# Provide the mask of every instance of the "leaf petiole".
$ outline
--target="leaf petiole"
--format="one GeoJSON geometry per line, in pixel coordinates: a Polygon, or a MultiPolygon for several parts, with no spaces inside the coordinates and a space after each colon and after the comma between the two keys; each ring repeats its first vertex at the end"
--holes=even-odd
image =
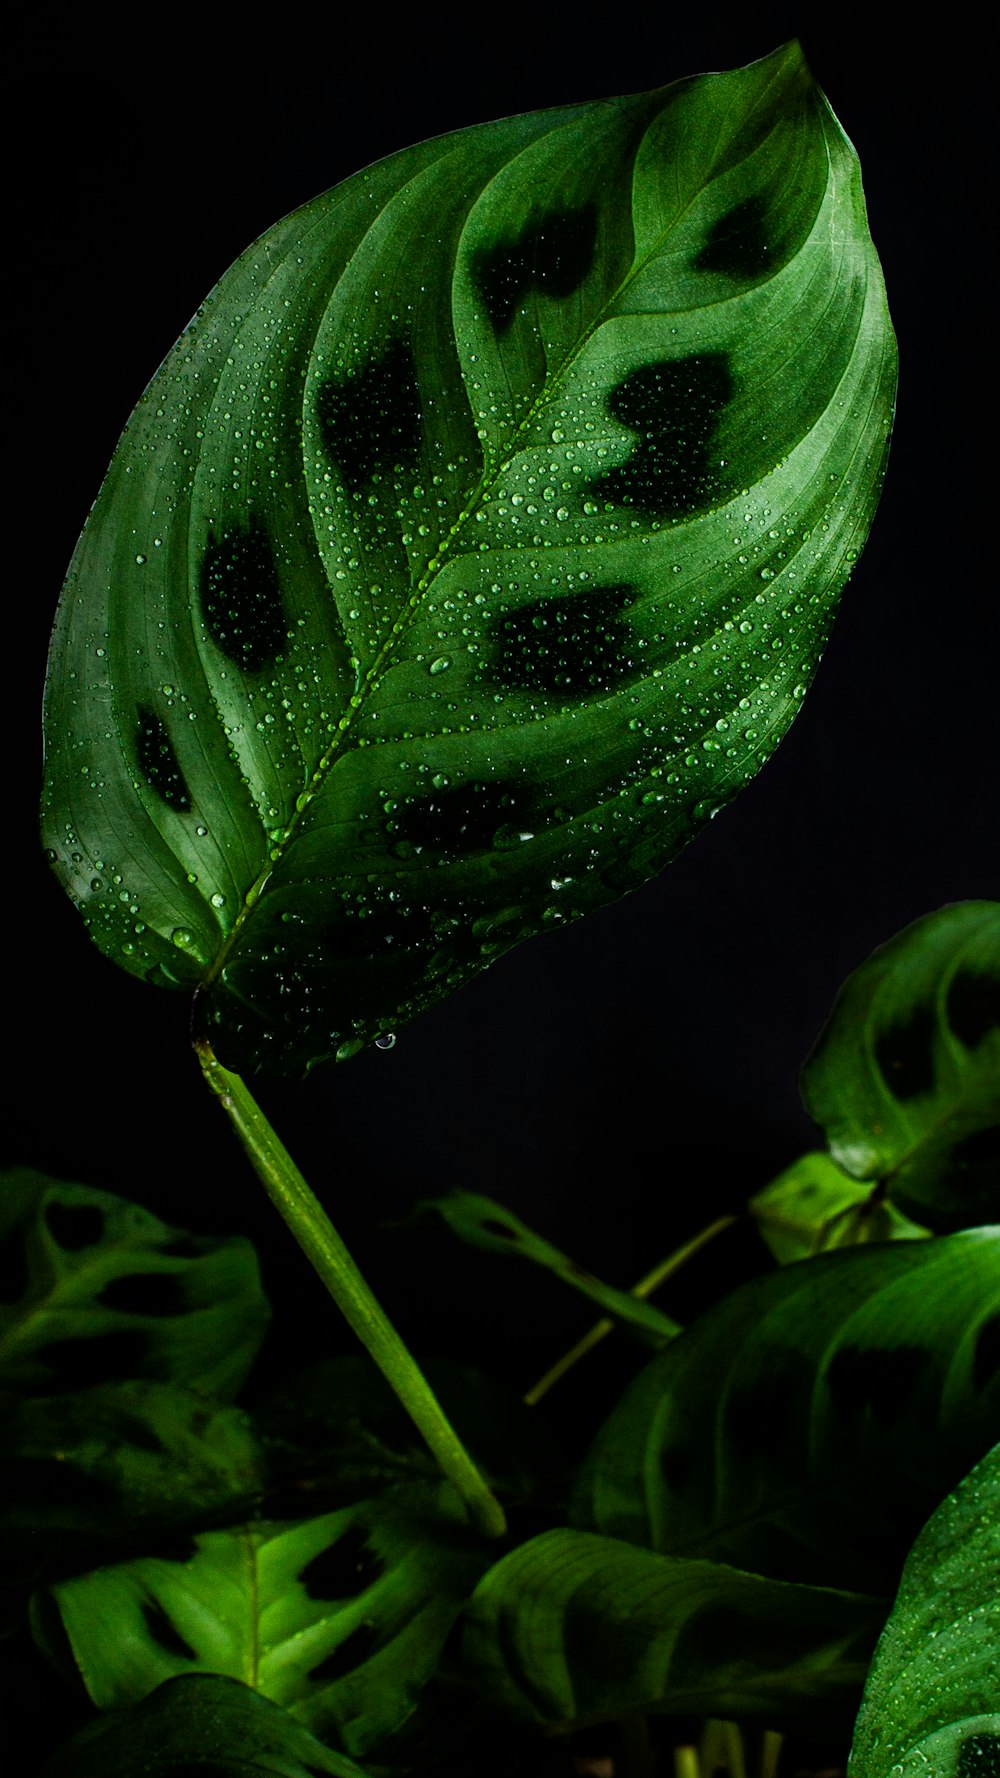
{"type": "Polygon", "coordinates": [[[439,1464],[463,1500],[476,1527],[487,1537],[501,1537],[507,1528],[503,1510],[451,1426],[420,1369],[373,1294],[327,1214],[264,1115],[242,1078],[226,1069],[215,1056],[207,1039],[198,1038],[194,1044],[206,1081],[221,1102],[269,1196],[326,1287],[390,1385],[439,1464]]]}

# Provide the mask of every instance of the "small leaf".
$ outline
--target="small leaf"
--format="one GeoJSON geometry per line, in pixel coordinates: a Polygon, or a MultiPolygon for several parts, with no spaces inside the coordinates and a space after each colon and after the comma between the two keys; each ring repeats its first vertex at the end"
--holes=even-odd
{"type": "Polygon", "coordinates": [[[1000,903],[973,901],[946,907],[914,923],[883,946],[848,978],[801,1077],[805,1107],[826,1132],[833,1159],[858,1180],[882,1179],[899,1208],[936,1231],[995,1221],[1000,1214],[1000,903]]]}
{"type": "Polygon", "coordinates": [[[656,1555],[609,1538],[561,1528],[542,1534],[508,1554],[481,1579],[467,1612],[464,1651],[475,1676],[496,1705],[516,1715],[551,1724],[598,1722],[645,1710],[712,1715],[770,1715],[851,1702],[860,1691],[885,1606],[860,1595],[769,1580],[721,1564],[656,1555]]]}
{"type": "Polygon", "coordinates": [[[437,1211],[456,1234],[471,1244],[507,1255],[515,1254],[550,1271],[599,1306],[608,1315],[642,1337],[649,1344],[661,1347],[679,1332],[678,1324],[641,1298],[603,1283],[534,1231],[510,1211],[489,1197],[467,1192],[457,1192],[443,1198],[423,1202],[417,1209],[437,1211]]]}
{"type": "Polygon", "coordinates": [[[270,1315],[252,1245],[243,1237],[199,1237],[170,1228],[149,1212],[114,1195],[82,1185],[57,1182],[26,1168],[0,1176],[0,1370],[0,1386],[37,1395],[136,1377],[177,1382],[217,1397],[232,1398],[242,1385],[260,1345],[270,1315]]]}
{"type": "Polygon", "coordinates": [[[793,43],[746,69],[683,81],[656,92],[532,113],[429,140],[373,165],[275,225],[228,270],[143,395],[120,442],[69,569],[52,640],[46,704],[45,844],[99,947],[138,977],[199,993],[199,1019],[224,1065],[300,1072],[398,1027],[520,942],[607,904],[658,872],[767,760],[799,708],[879,498],[895,391],[896,351],[853,152],[793,43]]]}
{"type": "Polygon", "coordinates": [[[362,1768],[343,1754],[328,1749],[282,1708],[235,1680],[208,1674],[169,1679],[137,1705],[90,1724],[47,1761],[39,1778],[196,1778],[299,1778],[366,1778],[362,1768]]]}
{"type": "Polygon", "coordinates": [[[805,1154],[749,1201],[748,1208],[772,1254],[783,1265],[837,1247],[926,1237],[930,1232],[904,1216],[868,1183],[860,1183],[847,1174],[826,1154],[818,1151],[805,1154]]]}
{"type": "Polygon", "coordinates": [[[347,1753],[362,1753],[399,1727],[414,1708],[420,1691],[435,1669],[448,1631],[489,1558],[447,1485],[414,1484],[344,1510],[290,1525],[261,1522],[196,1536],[194,1553],[185,1562],[150,1557],[98,1570],[55,1585],[34,1597],[33,1618],[38,1640],[49,1642],[47,1613],[56,1605],[88,1692],[99,1709],[117,1709],[140,1700],[170,1675],[202,1671],[237,1677],[286,1708],[312,1732],[337,1735],[347,1753]]]}
{"type": "Polygon", "coordinates": [[[988,1454],[939,1507],[919,1535],[904,1569],[895,1604],[876,1650],[856,1726],[848,1770],[849,1778],[915,1778],[931,1773],[955,1772],[959,1778],[991,1778],[1000,1765],[1000,1445],[988,1454]]]}
{"type": "Polygon", "coordinates": [[[894,1586],[908,1547],[930,1509],[1000,1435],[1000,1229],[981,1229],[933,1240],[847,1248],[785,1267],[740,1287],[688,1328],[638,1375],[600,1432],[584,1465],[573,1500],[573,1523],[667,1553],[719,1560],[776,1578],[886,1592],[894,1586]]]}

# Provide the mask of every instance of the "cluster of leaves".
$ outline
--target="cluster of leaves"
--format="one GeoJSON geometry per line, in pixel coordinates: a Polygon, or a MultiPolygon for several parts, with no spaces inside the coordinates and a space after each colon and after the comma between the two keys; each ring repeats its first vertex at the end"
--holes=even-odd
{"type": "Polygon", "coordinates": [[[242,1409],[233,1405],[268,1323],[254,1256],[246,1242],[186,1236],[109,1194],[20,1172],[3,1183],[0,1354],[6,1475],[3,1531],[45,1540],[47,1580],[30,1598],[31,1631],[53,1664],[78,1674],[102,1717],[48,1762],[45,1778],[74,1774],[341,1774],[410,1770],[412,1726],[445,1678],[503,1716],[554,1731],[650,1712],[792,1723],[805,1709],[855,1709],[910,1546],[924,1524],[872,1671],[851,1768],[859,1778],[880,1778],[922,1749],[994,1747],[999,1675],[994,1573],[1000,1542],[1000,1358],[1000,1228],[978,1225],[983,1208],[1000,1212],[1000,1186],[983,1161],[1000,1119],[1000,907],[973,902],[944,909],[898,936],[852,976],[803,1075],[808,1099],[832,1108],[825,1130],[842,1152],[877,1156],[864,1183],[842,1173],[837,1202],[812,1157],[750,1202],[779,1261],[680,1330],[672,1320],[583,1272],[498,1204],[467,1194],[441,1204],[457,1232],[541,1264],[587,1293],[639,1342],[658,1346],[574,1469],[554,1526],[526,1536],[541,1499],[550,1518],[571,1455],[553,1448],[535,1410],[457,1365],[430,1372],[442,1399],[508,1508],[511,1530],[502,1552],[475,1532],[367,1359],[323,1361],[242,1409]],[[906,1220],[893,1199],[917,1177],[927,1227],[906,1220]]]}

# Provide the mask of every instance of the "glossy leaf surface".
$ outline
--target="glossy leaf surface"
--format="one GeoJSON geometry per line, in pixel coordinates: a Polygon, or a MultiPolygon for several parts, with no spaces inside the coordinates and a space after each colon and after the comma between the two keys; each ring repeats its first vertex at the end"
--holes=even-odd
{"type": "Polygon", "coordinates": [[[169,1679],[135,1707],[103,1718],[85,1728],[47,1762],[39,1778],[192,1778],[201,1773],[212,1778],[364,1778],[363,1769],[345,1755],[328,1749],[282,1708],[233,1679],[207,1675],[169,1679]]]}
{"type": "Polygon", "coordinates": [[[299,1071],[409,1019],[519,941],[611,901],[657,872],[768,757],[797,711],[879,496],[894,392],[895,350],[853,153],[793,44],[743,71],[688,80],[651,94],[532,114],[434,139],[372,166],[276,225],[228,271],[166,361],[130,420],[74,557],[57,618],[47,694],[46,846],[96,940],[121,965],[150,980],[202,990],[201,1017],[223,1063],[299,1071]]]}
{"type": "Polygon", "coordinates": [[[238,1678],[284,1706],[311,1731],[338,1736],[347,1753],[361,1753],[397,1728],[414,1708],[422,1686],[433,1673],[452,1622],[489,1559],[447,1486],[415,1486],[292,1526],[262,1522],[193,1537],[187,1561],[151,1557],[109,1567],[55,1585],[36,1602],[36,1624],[42,1643],[50,1641],[48,1608],[55,1603],[91,1699],[103,1710],[137,1702],[169,1676],[203,1670],[238,1678]]]}
{"type": "Polygon", "coordinates": [[[580,1477],[573,1504],[573,1523],[670,1554],[712,1558],[777,1578],[891,1593],[913,1537],[936,1503],[1000,1435],[1000,1229],[984,1229],[933,1240],[844,1249],[791,1265],[741,1287],[695,1322],[640,1373],[598,1435],[580,1477]]]}
{"type": "Polygon", "coordinates": [[[0,1180],[0,1387],[34,1395],[138,1377],[177,1382],[223,1399],[234,1397],[246,1377],[266,1329],[269,1313],[252,1244],[243,1237],[204,1237],[170,1228],[148,1211],[117,1196],[79,1184],[54,1181],[29,1169],[16,1169],[0,1180]]]}
{"type": "Polygon", "coordinates": [[[915,1778],[933,1772],[955,1772],[959,1778],[992,1778],[1000,1763],[1000,1445],[974,1468],[923,1528],[906,1563],[895,1605],[877,1647],[856,1728],[848,1770],[849,1778],[915,1778]]]}
{"type": "Polygon", "coordinates": [[[852,1700],[860,1691],[884,1608],[876,1600],[838,1591],[772,1581],[716,1563],[656,1555],[612,1539],[561,1528],[541,1535],[507,1554],[480,1582],[467,1613],[464,1651],[478,1681],[501,1708],[546,1723],[595,1722],[649,1709],[711,1715],[769,1715],[852,1700]]]}
{"type": "Polygon", "coordinates": [[[904,1216],[868,1183],[854,1180],[826,1154],[816,1150],[801,1157],[748,1202],[748,1209],[772,1254],[783,1265],[838,1247],[926,1237],[928,1231],[904,1216]]]}
{"type": "Polygon", "coordinates": [[[891,1196],[905,1213],[942,1231],[1000,1218],[1000,903],[974,901],[946,907],[916,922],[881,947],[847,979],[801,1079],[806,1108],[825,1130],[834,1160],[857,1179],[884,1179],[891,1196]]]}

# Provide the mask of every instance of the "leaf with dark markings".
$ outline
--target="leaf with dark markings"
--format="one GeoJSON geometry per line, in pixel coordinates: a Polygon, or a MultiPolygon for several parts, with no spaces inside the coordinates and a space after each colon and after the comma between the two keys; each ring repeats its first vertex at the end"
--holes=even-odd
{"type": "Polygon", "coordinates": [[[1000,1436],[1000,1228],[987,1228],[938,1239],[846,1248],[793,1264],[742,1286],[698,1319],[639,1374],[599,1433],[581,1472],[571,1509],[574,1524],[671,1554],[718,1560],[776,1578],[882,1592],[892,1589],[912,1539],[936,1502],[1000,1436]]]}
{"type": "Polygon", "coordinates": [[[617,1540],[560,1528],[538,1536],[509,1553],[481,1579],[466,1614],[464,1652],[473,1674],[495,1704],[515,1715],[550,1724],[600,1722],[645,1710],[725,1716],[779,1715],[853,1702],[860,1692],[885,1606],[863,1595],[770,1580],[718,1563],[656,1555],[617,1540]]]}
{"type": "Polygon", "coordinates": [[[0,1177],[0,1387],[36,1395],[137,1378],[176,1382],[228,1400],[240,1389],[258,1349],[269,1317],[254,1250],[244,1237],[191,1236],[169,1227],[145,1209],[109,1193],[78,1184],[56,1181],[28,1169],[16,1169],[0,1177]]]}
{"type": "Polygon", "coordinates": [[[345,1755],[327,1748],[281,1707],[232,1678],[200,1674],[167,1680],[139,1704],[91,1723],[47,1761],[39,1778],[136,1778],[141,1771],[143,1778],[366,1778],[362,1768],[345,1755]]]}
{"type": "Polygon", "coordinates": [[[397,1027],[525,938],[577,918],[648,880],[757,772],[797,712],[880,493],[894,393],[896,355],[853,152],[793,44],[741,71],[683,81],[654,93],[530,114],[428,141],[376,164],[275,225],[223,278],[138,403],[69,568],[49,662],[44,830],[52,861],[99,945],[127,970],[158,983],[200,991],[199,1019],[228,1066],[300,1071],[397,1027]]]}
{"type": "Polygon", "coordinates": [[[834,1160],[856,1179],[883,1179],[889,1194],[904,1212],[935,1229],[947,1231],[1000,1218],[1000,903],[973,901],[948,906],[917,921],[880,948],[847,979],[801,1079],[806,1110],[824,1127],[834,1160]]]}
{"type": "Polygon", "coordinates": [[[905,1566],[893,1610],[875,1652],[852,1745],[847,1778],[926,1778],[933,1773],[955,1773],[957,1778],[994,1778],[1000,1764],[1000,1445],[990,1452],[940,1505],[918,1537],[905,1566]]]}
{"type": "Polygon", "coordinates": [[[36,1638],[44,1648],[52,1644],[52,1613],[57,1612],[88,1692],[100,1709],[120,1709],[143,1698],[169,1676],[199,1671],[228,1674],[289,1709],[295,1719],[317,1734],[334,1737],[349,1754],[360,1754],[398,1728],[414,1709],[422,1688],[435,1671],[447,1634],[491,1556],[469,1527],[449,1485],[417,1482],[348,1508],[290,1525],[263,1521],[195,1536],[196,1552],[182,1562],[152,1556],[106,1567],[44,1589],[32,1601],[36,1638]]]}
{"type": "Polygon", "coordinates": [[[844,1172],[829,1155],[815,1150],[802,1156],[748,1202],[748,1210],[774,1257],[782,1265],[839,1247],[891,1240],[926,1238],[930,1231],[904,1217],[871,1183],[861,1183],[844,1172]]]}

